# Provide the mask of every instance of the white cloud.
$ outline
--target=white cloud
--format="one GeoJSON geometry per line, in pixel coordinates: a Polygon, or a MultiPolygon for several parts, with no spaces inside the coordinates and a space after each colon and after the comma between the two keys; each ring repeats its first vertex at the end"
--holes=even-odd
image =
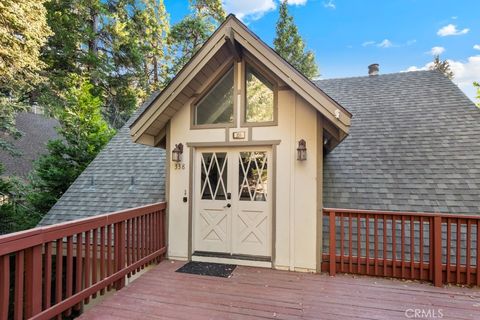
{"type": "MultiPolygon", "coordinates": [[[[276,9],[277,5],[277,0],[224,0],[223,3],[225,9],[227,13],[232,13],[236,15],[236,17],[244,21],[248,21],[257,20],[261,18],[268,12],[276,9]]],[[[309,0],[287,0],[287,4],[296,6],[305,5],[309,0]]]]}
{"type": "Polygon", "coordinates": [[[452,24],[449,24],[443,27],[438,30],[437,35],[444,37],[444,36],[448,36],[461,35],[465,34],[469,32],[469,29],[467,28],[461,29],[463,30],[458,30],[456,25],[452,24]]]}
{"type": "Polygon", "coordinates": [[[393,46],[393,44],[390,40],[386,39],[384,39],[384,40],[377,44],[377,47],[385,48],[389,48],[393,46]]]}
{"type": "MultiPolygon", "coordinates": [[[[276,4],[274,0],[250,0],[246,1],[230,0],[224,0],[224,7],[227,13],[232,13],[236,15],[239,19],[243,20],[248,19],[253,20],[257,20],[261,18],[264,14],[276,8],[276,4]]],[[[302,0],[290,0],[290,2],[302,2],[302,0]]]]}
{"type": "Polygon", "coordinates": [[[307,2],[307,0],[287,0],[287,3],[290,5],[305,5],[307,2]]]}
{"type": "Polygon", "coordinates": [[[365,47],[372,45],[376,44],[375,43],[375,41],[366,41],[362,43],[362,46],[365,47]]]}
{"type": "Polygon", "coordinates": [[[434,48],[433,46],[429,52],[426,53],[428,53],[435,56],[436,55],[440,55],[444,52],[445,52],[446,49],[443,47],[439,46],[435,46],[434,48]]]}
{"type": "Polygon", "coordinates": [[[330,9],[336,9],[336,5],[334,1],[332,0],[328,0],[330,1],[324,1],[323,4],[324,7],[330,9]]]}
{"type": "MultiPolygon", "coordinates": [[[[480,81],[480,55],[468,57],[467,62],[463,61],[448,60],[450,67],[454,74],[453,82],[457,84],[462,91],[471,99],[475,102],[476,96],[476,91],[472,84],[475,81],[480,81]]],[[[406,71],[411,71],[428,70],[433,64],[433,62],[430,62],[422,67],[410,66],[406,71]]]]}
{"type": "Polygon", "coordinates": [[[480,50],[480,44],[477,44],[473,46],[473,49],[478,50],[480,50]]]}

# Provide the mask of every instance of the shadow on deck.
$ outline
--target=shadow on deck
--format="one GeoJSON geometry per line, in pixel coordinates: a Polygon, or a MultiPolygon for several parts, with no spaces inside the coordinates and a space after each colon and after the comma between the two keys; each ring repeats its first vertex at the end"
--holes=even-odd
{"type": "Polygon", "coordinates": [[[193,275],[173,272],[185,263],[167,260],[154,267],[128,286],[101,301],[83,314],[80,319],[253,319],[261,318],[286,319],[414,319],[417,311],[417,318],[430,319],[478,319],[480,314],[480,290],[476,288],[447,287],[439,288],[428,284],[359,276],[345,275],[330,276],[323,274],[310,274],[240,266],[236,268],[231,279],[193,275]]]}

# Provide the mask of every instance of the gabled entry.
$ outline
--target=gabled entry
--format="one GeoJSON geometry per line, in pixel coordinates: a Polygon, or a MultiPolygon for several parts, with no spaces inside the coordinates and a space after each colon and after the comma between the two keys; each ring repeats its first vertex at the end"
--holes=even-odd
{"type": "Polygon", "coordinates": [[[234,16],[229,16],[191,60],[161,93],[153,97],[131,128],[132,139],[138,143],[165,148],[171,157],[166,163],[169,239],[168,256],[175,259],[254,265],[292,270],[316,271],[320,267],[322,224],[323,155],[334,148],[347,136],[352,115],[296,70],[257,37],[234,16]],[[301,142],[302,156],[297,154],[301,142]]]}

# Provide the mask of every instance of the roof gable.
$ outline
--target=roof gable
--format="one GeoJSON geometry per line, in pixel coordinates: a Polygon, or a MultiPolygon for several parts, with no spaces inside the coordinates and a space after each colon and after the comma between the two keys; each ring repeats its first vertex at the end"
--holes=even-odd
{"type": "Polygon", "coordinates": [[[166,124],[170,119],[184,104],[188,99],[193,97],[200,91],[201,87],[195,77],[203,72],[210,71],[211,75],[221,69],[224,64],[238,57],[239,51],[245,51],[258,60],[274,75],[280,79],[321,113],[338,132],[339,140],[341,140],[348,134],[351,117],[350,113],[282,58],[233,15],[229,15],[222,25],[217,29],[202,47],[159,95],[154,98],[152,102],[130,127],[132,137],[134,142],[155,146],[159,144],[164,135],[166,124]],[[217,65],[209,68],[211,61],[217,65]]]}

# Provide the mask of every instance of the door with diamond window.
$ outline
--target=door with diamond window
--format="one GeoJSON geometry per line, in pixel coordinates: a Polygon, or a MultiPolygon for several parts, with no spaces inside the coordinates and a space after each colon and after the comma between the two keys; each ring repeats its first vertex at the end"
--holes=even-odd
{"type": "Polygon", "coordinates": [[[234,149],[198,150],[196,155],[195,178],[194,229],[194,251],[239,255],[270,257],[271,253],[272,230],[271,207],[271,153],[269,149],[263,148],[253,149],[236,148],[234,149]]]}

